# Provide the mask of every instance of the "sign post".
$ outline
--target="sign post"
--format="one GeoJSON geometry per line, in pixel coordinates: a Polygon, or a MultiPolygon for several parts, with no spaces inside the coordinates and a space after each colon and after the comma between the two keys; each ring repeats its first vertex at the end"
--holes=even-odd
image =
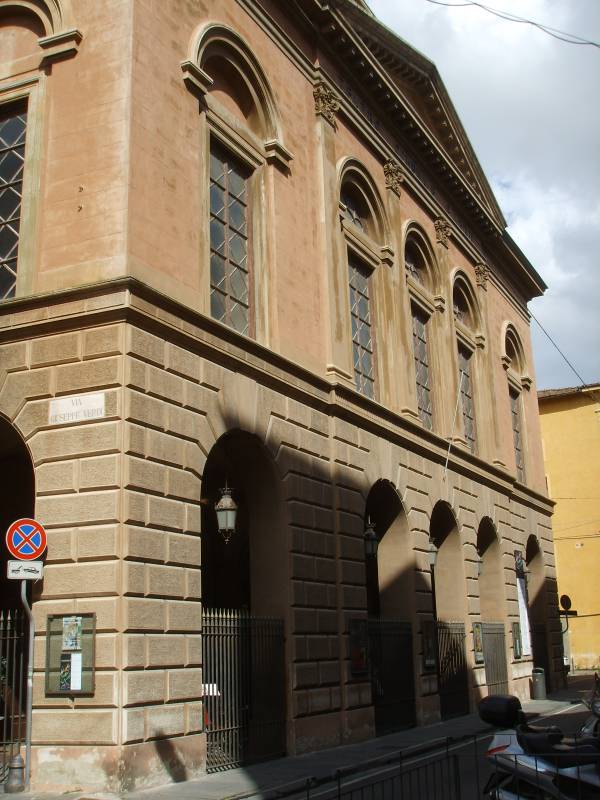
{"type": "Polygon", "coordinates": [[[42,525],[35,520],[27,518],[21,518],[12,523],[9,527],[6,534],[6,545],[9,552],[16,561],[8,561],[7,578],[21,580],[21,601],[27,615],[29,623],[28,627],[29,633],[27,680],[26,713],[26,750],[24,784],[25,789],[29,788],[31,769],[31,745],[34,645],[35,631],[33,615],[27,599],[27,580],[39,580],[43,574],[43,563],[41,559],[47,547],[47,540],[46,533],[42,525]]]}

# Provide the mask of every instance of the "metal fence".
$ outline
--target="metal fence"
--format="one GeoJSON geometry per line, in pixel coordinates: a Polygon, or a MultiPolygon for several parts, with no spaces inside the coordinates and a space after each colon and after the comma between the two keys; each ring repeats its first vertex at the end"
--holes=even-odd
{"type": "Polygon", "coordinates": [[[207,772],[216,772],[285,755],[285,673],[283,620],[256,617],[240,610],[205,609],[203,613],[203,650],[205,727],[207,735],[207,772]]]}
{"type": "Polygon", "coordinates": [[[0,785],[5,782],[11,758],[18,753],[25,734],[25,715],[23,709],[25,686],[25,626],[24,613],[20,610],[0,610],[0,776],[0,785]]]}
{"type": "Polygon", "coordinates": [[[469,682],[466,655],[466,636],[464,623],[437,621],[438,664],[439,694],[442,720],[469,713],[469,682]]]}
{"type": "Polygon", "coordinates": [[[400,621],[376,619],[368,619],[369,652],[374,708],[377,734],[382,735],[401,728],[416,725],[412,630],[411,623],[400,621]]]}
{"type": "Polygon", "coordinates": [[[503,623],[483,622],[482,627],[483,653],[484,657],[486,681],[489,694],[509,694],[508,674],[506,652],[505,629],[503,623]]]}

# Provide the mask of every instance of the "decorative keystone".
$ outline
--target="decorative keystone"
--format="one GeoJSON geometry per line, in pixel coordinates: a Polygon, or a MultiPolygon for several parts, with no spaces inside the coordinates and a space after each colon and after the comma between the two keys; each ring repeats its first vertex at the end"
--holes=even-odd
{"type": "Polygon", "coordinates": [[[334,93],[325,83],[321,81],[314,86],[313,94],[315,105],[315,112],[317,116],[323,116],[335,129],[336,125],[336,121],[335,117],[340,105],[338,98],[334,93]]]}
{"type": "Polygon", "coordinates": [[[404,180],[404,173],[399,163],[391,159],[386,161],[383,167],[385,179],[386,187],[398,196],[401,194],[401,185],[404,180]]]}
{"type": "Polygon", "coordinates": [[[449,222],[444,217],[440,217],[435,220],[434,224],[436,233],[436,239],[438,243],[447,248],[448,248],[448,241],[453,232],[449,222]]]}

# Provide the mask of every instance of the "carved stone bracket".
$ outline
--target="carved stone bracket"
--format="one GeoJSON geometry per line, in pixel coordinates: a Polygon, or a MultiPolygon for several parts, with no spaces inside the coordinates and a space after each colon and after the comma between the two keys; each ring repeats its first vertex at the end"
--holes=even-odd
{"type": "Polygon", "coordinates": [[[399,163],[391,159],[386,161],[383,167],[385,179],[386,187],[399,196],[401,193],[401,185],[404,180],[404,173],[399,163]]]}
{"type": "Polygon", "coordinates": [[[531,377],[527,375],[523,375],[521,378],[521,384],[523,388],[527,391],[530,391],[533,384],[533,381],[531,377]]]}
{"type": "Polygon", "coordinates": [[[448,248],[448,241],[453,232],[450,224],[444,217],[438,217],[434,223],[436,234],[436,239],[438,243],[447,248],[448,248]]]}
{"type": "Polygon", "coordinates": [[[325,83],[321,81],[314,86],[313,94],[315,105],[315,114],[323,117],[336,129],[336,114],[339,109],[340,105],[338,98],[333,92],[325,83]]]}
{"type": "Polygon", "coordinates": [[[481,262],[475,265],[475,270],[476,282],[478,286],[487,292],[487,284],[490,272],[488,265],[484,262],[481,262]]]}

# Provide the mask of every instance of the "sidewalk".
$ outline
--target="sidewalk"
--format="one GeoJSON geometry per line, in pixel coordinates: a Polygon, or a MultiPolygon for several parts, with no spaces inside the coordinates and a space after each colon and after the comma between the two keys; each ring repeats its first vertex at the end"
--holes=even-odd
{"type": "MultiPolygon", "coordinates": [[[[139,790],[121,795],[124,800],[231,800],[235,798],[250,797],[254,800],[276,795],[278,789],[292,789],[293,784],[304,785],[308,777],[324,778],[343,768],[379,758],[383,762],[401,752],[408,756],[434,749],[448,737],[472,736],[491,731],[493,727],[483,724],[476,713],[423,727],[409,729],[356,744],[342,746],[204,776],[199,779],[146,790],[139,790]]],[[[571,686],[552,695],[552,699],[523,702],[523,709],[528,714],[538,716],[552,715],[570,708],[588,692],[589,681],[571,682],[571,686]]],[[[34,793],[17,795],[25,800],[116,800],[117,795],[107,794],[72,793],[58,796],[34,793]]]]}

